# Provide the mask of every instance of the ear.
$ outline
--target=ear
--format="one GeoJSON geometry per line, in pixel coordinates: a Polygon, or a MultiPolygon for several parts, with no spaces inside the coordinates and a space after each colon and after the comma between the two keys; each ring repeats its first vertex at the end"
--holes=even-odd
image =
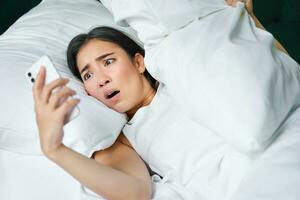
{"type": "Polygon", "coordinates": [[[137,69],[141,74],[144,73],[145,69],[146,69],[145,67],[144,58],[140,53],[136,53],[134,57],[134,63],[137,69]]]}

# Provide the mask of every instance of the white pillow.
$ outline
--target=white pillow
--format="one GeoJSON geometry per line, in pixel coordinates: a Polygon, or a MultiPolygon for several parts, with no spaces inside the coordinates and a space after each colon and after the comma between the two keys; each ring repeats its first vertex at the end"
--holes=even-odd
{"type": "Polygon", "coordinates": [[[113,12],[114,19],[116,23],[122,26],[127,26],[129,25],[136,30],[140,39],[149,46],[159,43],[163,38],[172,32],[188,24],[194,20],[208,15],[219,10],[221,10],[228,7],[224,0],[153,0],[149,1],[143,0],[132,0],[134,1],[126,0],[100,0],[105,7],[111,12],[113,12]]]}
{"type": "MultiPolygon", "coordinates": [[[[172,2],[168,0],[160,1],[160,5],[144,0],[106,0],[106,6],[110,8],[117,22],[126,22],[135,29],[145,46],[146,54],[145,61],[147,68],[152,75],[167,86],[171,95],[190,117],[213,131],[243,152],[251,153],[260,151],[267,147],[276,136],[275,131],[289,115],[291,110],[300,103],[300,67],[295,61],[284,53],[275,48],[273,36],[269,33],[257,28],[244,9],[244,4],[239,2],[236,7],[225,6],[221,10],[223,0],[219,0],[220,9],[210,10],[210,14],[205,16],[200,12],[195,14],[195,21],[178,21],[177,30],[168,28],[174,23],[170,18],[160,18],[164,12],[171,13],[175,16],[181,16],[181,9],[166,10],[161,8],[172,7],[172,2]],[[126,9],[122,9],[122,5],[127,5],[126,9]]],[[[205,0],[198,1],[186,0],[181,3],[188,5],[193,3],[200,8],[203,2],[203,8],[209,3],[205,0]]]]}
{"type": "MultiPolygon", "coordinates": [[[[54,64],[62,75],[71,79],[69,86],[77,91],[77,95],[81,100],[79,105],[80,115],[65,126],[64,144],[85,155],[90,156],[93,151],[103,149],[110,146],[116,139],[126,121],[125,115],[116,112],[108,108],[93,98],[86,95],[81,82],[76,80],[67,67],[66,58],[66,49],[69,42],[74,36],[82,32],[86,32],[93,27],[101,25],[114,26],[114,23],[111,14],[98,2],[94,0],[44,0],[36,7],[31,10],[15,22],[4,34],[0,36],[0,73],[2,76],[0,82],[1,101],[0,108],[1,112],[0,119],[0,148],[11,151],[28,154],[41,154],[38,135],[33,106],[33,100],[31,86],[26,82],[25,75],[25,71],[40,57],[45,54],[50,56],[54,64]]],[[[116,27],[122,30],[135,39],[134,33],[131,29],[116,27]]]]}

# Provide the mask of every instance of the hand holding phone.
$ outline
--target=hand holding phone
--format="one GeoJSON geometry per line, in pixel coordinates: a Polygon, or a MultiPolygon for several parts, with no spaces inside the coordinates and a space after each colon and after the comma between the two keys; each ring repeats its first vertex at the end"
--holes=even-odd
{"type": "MultiPolygon", "coordinates": [[[[44,66],[46,70],[45,85],[50,83],[55,80],[61,78],[61,77],[48,56],[44,55],[31,66],[26,72],[26,78],[31,85],[35,82],[37,75],[42,65],[43,66],[44,66]]],[[[70,110],[66,117],[65,123],[67,123],[72,120],[79,115],[79,110],[78,106],[75,106],[74,109],[70,110]]],[[[57,89],[56,89],[52,91],[57,93],[57,89]]],[[[66,100],[63,101],[59,103],[62,103],[66,100]]],[[[71,98],[73,97],[68,97],[71,98]]]]}

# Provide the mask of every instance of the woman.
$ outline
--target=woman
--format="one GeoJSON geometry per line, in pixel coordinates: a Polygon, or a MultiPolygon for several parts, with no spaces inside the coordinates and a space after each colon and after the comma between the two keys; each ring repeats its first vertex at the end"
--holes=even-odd
{"type": "MultiPolygon", "coordinates": [[[[105,150],[94,153],[94,160],[83,157],[62,144],[63,123],[66,113],[80,101],[76,99],[67,100],[64,104],[57,106],[60,99],[73,95],[75,91],[63,86],[67,83],[67,79],[59,79],[45,86],[44,84],[45,70],[41,70],[33,87],[37,120],[42,150],[45,155],[67,171],[84,185],[100,195],[108,199],[151,199],[151,181],[146,166],[133,149],[132,146],[153,169],[163,176],[165,180],[173,183],[180,188],[185,190],[177,193],[184,199],[199,199],[204,196],[201,191],[205,192],[213,190],[205,184],[206,178],[203,174],[215,174],[211,171],[217,168],[224,155],[219,153],[231,151],[230,146],[220,139],[211,134],[209,130],[203,129],[183,115],[173,102],[169,97],[165,86],[161,83],[157,91],[152,78],[147,73],[144,62],[144,53],[134,42],[118,31],[106,27],[93,29],[89,34],[79,35],[71,41],[68,50],[68,62],[74,75],[83,81],[87,93],[96,98],[115,111],[127,114],[130,121],[124,128],[124,133],[130,142],[121,134],[113,146],[105,150]],[[190,162],[189,157],[199,158],[199,148],[211,148],[210,144],[218,147],[214,149],[215,158],[205,170],[198,162],[206,162],[205,157],[201,160],[188,167],[184,164],[190,162]],[[159,153],[151,153],[152,148],[162,148],[163,144],[153,142],[153,138],[159,138],[163,141],[169,141],[175,145],[159,153]],[[161,128],[148,133],[150,127],[142,120],[147,119],[152,123],[156,115],[160,120],[161,128]],[[195,138],[187,144],[180,144],[183,136],[195,138]],[[209,144],[198,145],[203,137],[208,138],[209,144]],[[64,87],[58,93],[51,93],[56,87],[64,87]],[[168,118],[176,116],[171,125],[168,118]],[[188,131],[182,130],[182,126],[188,126],[188,131]],[[183,134],[176,134],[180,131],[187,131],[183,134]],[[157,134],[157,130],[167,133],[157,134]],[[202,133],[194,135],[195,130],[202,133]],[[186,157],[185,162],[178,160],[186,157]],[[165,127],[166,123],[173,127],[165,127]]],[[[252,0],[245,1],[247,10],[256,22],[257,27],[263,28],[254,15],[252,9],[252,0]]],[[[234,183],[227,181],[229,187],[235,187],[234,183]]],[[[281,45],[277,42],[276,46],[285,52],[281,45]]],[[[237,2],[228,0],[228,4],[233,5],[237,2]]],[[[222,184],[214,184],[215,188],[222,187],[222,184]]],[[[243,158],[234,161],[238,162],[243,161],[248,162],[243,158]]],[[[213,198],[214,190],[209,197],[213,198]]],[[[235,157],[241,156],[235,153],[235,157]]]]}
{"type": "MultiPolygon", "coordinates": [[[[59,101],[65,97],[76,94],[70,89],[65,87],[55,94],[51,94],[52,90],[58,87],[64,86],[68,81],[67,79],[59,79],[45,86],[43,84],[45,77],[45,70],[43,67],[36,80],[34,87],[34,92],[36,111],[42,149],[44,154],[63,168],[76,178],[84,185],[107,199],[151,199],[151,181],[146,166],[133,149],[122,134],[118,138],[112,147],[99,152],[95,152],[93,156],[94,160],[86,158],[66,147],[61,143],[65,113],[80,101],[77,99],[72,99],[61,106],[57,106],[59,101]]],[[[143,62],[144,50],[123,34],[110,28],[99,28],[91,31],[89,40],[87,34],[82,34],[76,37],[71,41],[68,52],[68,61],[72,71],[78,78],[84,81],[87,92],[115,110],[122,113],[126,112],[129,116],[133,115],[139,106],[147,105],[150,101],[155,93],[154,84],[154,79],[145,71],[145,67],[143,62]],[[120,89],[123,96],[123,87],[129,84],[133,91],[129,90],[125,98],[135,100],[128,105],[116,104],[120,95],[120,89]],[[108,74],[118,81],[112,85],[108,76],[102,76],[103,73],[108,74]],[[118,61],[115,68],[110,68],[118,58],[118,61]],[[75,66],[81,65],[80,72],[75,66]],[[97,86],[102,89],[98,91],[97,86]],[[77,61],[76,57],[81,57],[77,61]],[[133,109],[128,110],[129,106],[133,109]],[[107,52],[103,54],[100,52],[107,52]],[[102,79],[96,79],[98,77],[102,79]]]]}

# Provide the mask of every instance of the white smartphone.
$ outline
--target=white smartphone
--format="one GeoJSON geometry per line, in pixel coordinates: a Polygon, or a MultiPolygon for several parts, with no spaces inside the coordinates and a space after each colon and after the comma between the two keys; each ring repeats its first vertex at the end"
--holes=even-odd
{"type": "MultiPolygon", "coordinates": [[[[54,66],[50,59],[47,55],[44,55],[33,64],[26,72],[26,78],[32,86],[36,79],[36,77],[42,65],[43,66],[46,68],[46,73],[45,84],[47,84],[61,77],[60,75],[54,66]]],[[[76,106],[71,110],[70,110],[66,118],[65,123],[67,123],[75,118],[79,115],[79,110],[78,106],[76,106]]]]}

